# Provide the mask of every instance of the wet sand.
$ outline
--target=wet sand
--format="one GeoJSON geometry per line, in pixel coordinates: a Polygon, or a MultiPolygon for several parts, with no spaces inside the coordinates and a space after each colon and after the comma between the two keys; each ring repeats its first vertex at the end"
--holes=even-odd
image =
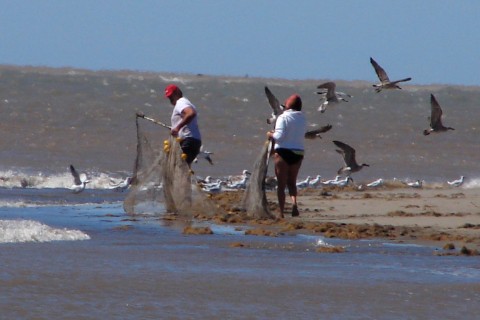
{"type": "MultiPolygon", "coordinates": [[[[238,208],[244,192],[227,192],[211,196],[220,208],[220,213],[213,218],[216,223],[239,224],[248,224],[254,228],[248,233],[255,235],[279,236],[283,233],[297,233],[318,234],[328,238],[365,239],[379,238],[397,242],[403,242],[432,245],[443,249],[437,254],[448,255],[477,255],[480,248],[480,189],[440,188],[425,188],[419,189],[394,186],[387,186],[376,189],[359,190],[355,187],[312,189],[301,190],[298,197],[300,217],[293,217],[286,215],[285,219],[270,219],[266,220],[250,219],[238,208]]],[[[271,212],[275,215],[278,211],[275,192],[268,192],[267,196],[271,212]]],[[[291,208],[287,200],[287,212],[291,208]]]]}

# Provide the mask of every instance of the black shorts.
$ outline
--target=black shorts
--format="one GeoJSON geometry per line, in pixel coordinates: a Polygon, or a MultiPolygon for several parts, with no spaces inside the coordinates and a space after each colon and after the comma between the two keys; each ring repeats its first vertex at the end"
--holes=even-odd
{"type": "Polygon", "coordinates": [[[200,140],[193,138],[189,137],[184,139],[180,142],[180,143],[183,153],[187,154],[186,162],[190,165],[193,161],[198,155],[199,154],[202,143],[200,140]]]}
{"type": "Polygon", "coordinates": [[[275,148],[275,152],[289,165],[292,165],[297,163],[302,160],[303,160],[304,156],[300,152],[300,150],[298,153],[290,149],[280,148],[276,149],[275,148]]]}

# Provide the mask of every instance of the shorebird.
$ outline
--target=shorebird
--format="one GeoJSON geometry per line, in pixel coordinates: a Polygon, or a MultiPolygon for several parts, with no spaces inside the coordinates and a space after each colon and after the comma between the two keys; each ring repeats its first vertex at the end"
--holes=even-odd
{"type": "Polygon", "coordinates": [[[74,165],[70,165],[70,171],[74,179],[74,184],[69,188],[71,189],[73,193],[78,193],[82,192],[85,188],[87,183],[91,182],[89,181],[85,173],[81,173],[79,174],[73,166],[74,165]]]}
{"type": "Polygon", "coordinates": [[[270,124],[274,124],[278,116],[283,113],[284,109],[284,106],[280,104],[278,100],[269,89],[266,85],[265,87],[265,92],[269,103],[272,109],[272,113],[271,117],[267,119],[267,123],[270,124]]]}
{"type": "Polygon", "coordinates": [[[419,180],[414,181],[416,182],[402,182],[405,184],[410,187],[415,188],[422,188],[423,184],[423,181],[419,180]]]}
{"type": "Polygon", "coordinates": [[[447,181],[447,182],[450,186],[457,187],[461,186],[463,184],[464,180],[465,177],[463,176],[462,175],[459,179],[451,181],[447,181]]]}
{"type": "Polygon", "coordinates": [[[114,181],[110,180],[110,185],[112,190],[120,192],[122,192],[129,188],[132,182],[132,177],[127,177],[122,181],[118,183],[114,183],[114,181]]]}
{"type": "Polygon", "coordinates": [[[340,179],[332,183],[332,185],[342,187],[346,186],[351,180],[353,183],[353,179],[349,176],[345,177],[344,179],[340,179]]]}
{"type": "Polygon", "coordinates": [[[240,178],[240,180],[236,179],[230,179],[230,181],[231,182],[227,183],[227,187],[233,189],[245,189],[247,184],[248,179],[251,174],[249,171],[245,170],[243,170],[242,175],[240,178]]]}
{"type": "Polygon", "coordinates": [[[382,178],[380,178],[376,180],[371,182],[366,185],[368,187],[377,187],[383,185],[384,181],[382,178]]]}
{"type": "Polygon", "coordinates": [[[315,178],[309,181],[309,187],[314,188],[315,188],[320,184],[321,180],[321,175],[317,175],[315,178]]]}
{"type": "Polygon", "coordinates": [[[408,77],[403,79],[394,81],[390,81],[388,76],[384,69],[372,58],[370,56],[370,61],[380,81],[381,82],[372,86],[375,87],[375,91],[378,93],[379,92],[383,89],[401,89],[401,87],[397,85],[398,83],[403,82],[409,81],[413,78],[408,77]]]}
{"type": "Polygon", "coordinates": [[[364,166],[369,167],[369,164],[364,163],[360,165],[356,162],[355,155],[355,149],[348,145],[342,142],[338,141],[333,141],[334,144],[342,150],[335,150],[342,155],[346,166],[341,167],[337,173],[340,175],[345,174],[349,177],[352,173],[360,171],[364,166]]]}
{"type": "Polygon", "coordinates": [[[344,98],[347,97],[352,97],[351,95],[341,92],[339,92],[335,91],[336,85],[334,82],[327,82],[317,86],[317,89],[324,89],[321,91],[315,92],[318,94],[322,96],[322,102],[318,109],[321,113],[325,112],[326,108],[329,103],[338,103],[341,101],[349,102],[344,98]]]}
{"type": "Polygon", "coordinates": [[[450,130],[455,130],[454,128],[450,127],[445,127],[442,123],[441,118],[443,113],[441,108],[439,104],[433,94],[431,94],[431,116],[429,117],[430,121],[430,128],[423,131],[423,135],[428,135],[432,132],[442,132],[450,130]]]}
{"type": "Polygon", "coordinates": [[[307,177],[305,180],[297,182],[296,185],[297,188],[301,189],[305,188],[309,186],[309,181],[310,183],[311,178],[312,177],[308,176],[307,177]]]}
{"type": "Polygon", "coordinates": [[[332,185],[336,183],[336,182],[342,177],[338,175],[333,179],[328,180],[324,181],[321,181],[321,184],[326,185],[332,185]]]}
{"type": "Polygon", "coordinates": [[[328,131],[332,128],[332,125],[329,124],[320,128],[308,131],[305,133],[305,137],[306,139],[310,139],[321,138],[320,133],[324,133],[328,131]]]}
{"type": "Polygon", "coordinates": [[[198,155],[194,160],[195,163],[199,162],[198,161],[198,157],[200,157],[204,159],[210,163],[212,166],[213,164],[213,162],[210,156],[211,155],[214,153],[209,151],[204,150],[204,146],[202,145],[200,149],[200,151],[198,155]]]}
{"type": "Polygon", "coordinates": [[[222,181],[218,181],[213,183],[204,185],[202,186],[202,190],[209,193],[218,193],[222,191],[224,185],[226,185],[226,182],[222,181]]]}

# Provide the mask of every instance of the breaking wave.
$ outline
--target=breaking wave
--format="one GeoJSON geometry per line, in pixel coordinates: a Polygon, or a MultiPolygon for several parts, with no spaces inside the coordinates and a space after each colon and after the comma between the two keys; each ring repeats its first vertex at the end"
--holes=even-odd
{"type": "Polygon", "coordinates": [[[79,230],[60,229],[54,228],[36,221],[30,220],[0,220],[0,243],[13,243],[36,242],[66,241],[89,240],[91,237],[79,230]]]}

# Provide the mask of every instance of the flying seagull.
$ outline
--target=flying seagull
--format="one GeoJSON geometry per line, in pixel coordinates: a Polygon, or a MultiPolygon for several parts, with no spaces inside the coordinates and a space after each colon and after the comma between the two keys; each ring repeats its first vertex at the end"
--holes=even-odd
{"type": "Polygon", "coordinates": [[[265,87],[265,92],[269,103],[272,109],[272,114],[271,118],[267,119],[267,123],[270,124],[274,124],[278,116],[283,113],[284,109],[284,106],[280,104],[278,100],[269,89],[266,85],[265,87]]]}
{"type": "Polygon", "coordinates": [[[374,90],[378,93],[383,89],[401,89],[401,87],[397,85],[398,83],[403,82],[409,81],[413,78],[408,77],[403,79],[394,81],[390,81],[388,76],[384,69],[372,58],[370,56],[370,61],[380,81],[380,83],[372,85],[377,89],[374,90]]]}
{"type": "Polygon", "coordinates": [[[360,171],[364,166],[370,167],[369,165],[364,163],[360,165],[356,162],[355,155],[355,149],[348,145],[342,142],[338,141],[332,141],[336,146],[340,148],[340,150],[335,150],[344,157],[345,166],[340,168],[336,174],[345,174],[349,177],[352,173],[360,171]]]}
{"type": "Polygon", "coordinates": [[[204,159],[210,163],[210,165],[213,165],[213,161],[210,156],[211,155],[214,153],[206,150],[205,151],[203,144],[200,149],[199,155],[194,159],[194,162],[197,163],[198,161],[198,156],[199,156],[204,159]]]}
{"type": "Polygon", "coordinates": [[[87,179],[87,175],[85,173],[81,173],[79,174],[73,166],[74,165],[70,165],[70,171],[74,179],[74,183],[70,188],[73,192],[74,193],[78,193],[82,192],[85,188],[86,184],[90,182],[91,181],[87,179]]]}
{"type": "Polygon", "coordinates": [[[432,132],[441,132],[451,130],[455,130],[454,128],[450,127],[445,127],[442,123],[441,118],[443,113],[441,108],[439,104],[433,94],[431,94],[431,109],[430,124],[430,128],[423,131],[423,135],[428,135],[432,132]]]}
{"type": "Polygon", "coordinates": [[[322,96],[322,102],[318,109],[321,113],[325,112],[326,108],[329,103],[338,103],[341,101],[349,102],[344,98],[347,97],[352,97],[351,95],[341,92],[339,92],[335,91],[336,85],[334,82],[327,82],[317,86],[317,89],[322,89],[321,91],[315,92],[318,94],[322,96]]]}
{"type": "Polygon", "coordinates": [[[310,139],[321,138],[320,133],[324,133],[328,131],[332,128],[332,125],[328,124],[328,125],[321,127],[320,128],[308,131],[305,133],[305,137],[306,139],[310,139]]]}

